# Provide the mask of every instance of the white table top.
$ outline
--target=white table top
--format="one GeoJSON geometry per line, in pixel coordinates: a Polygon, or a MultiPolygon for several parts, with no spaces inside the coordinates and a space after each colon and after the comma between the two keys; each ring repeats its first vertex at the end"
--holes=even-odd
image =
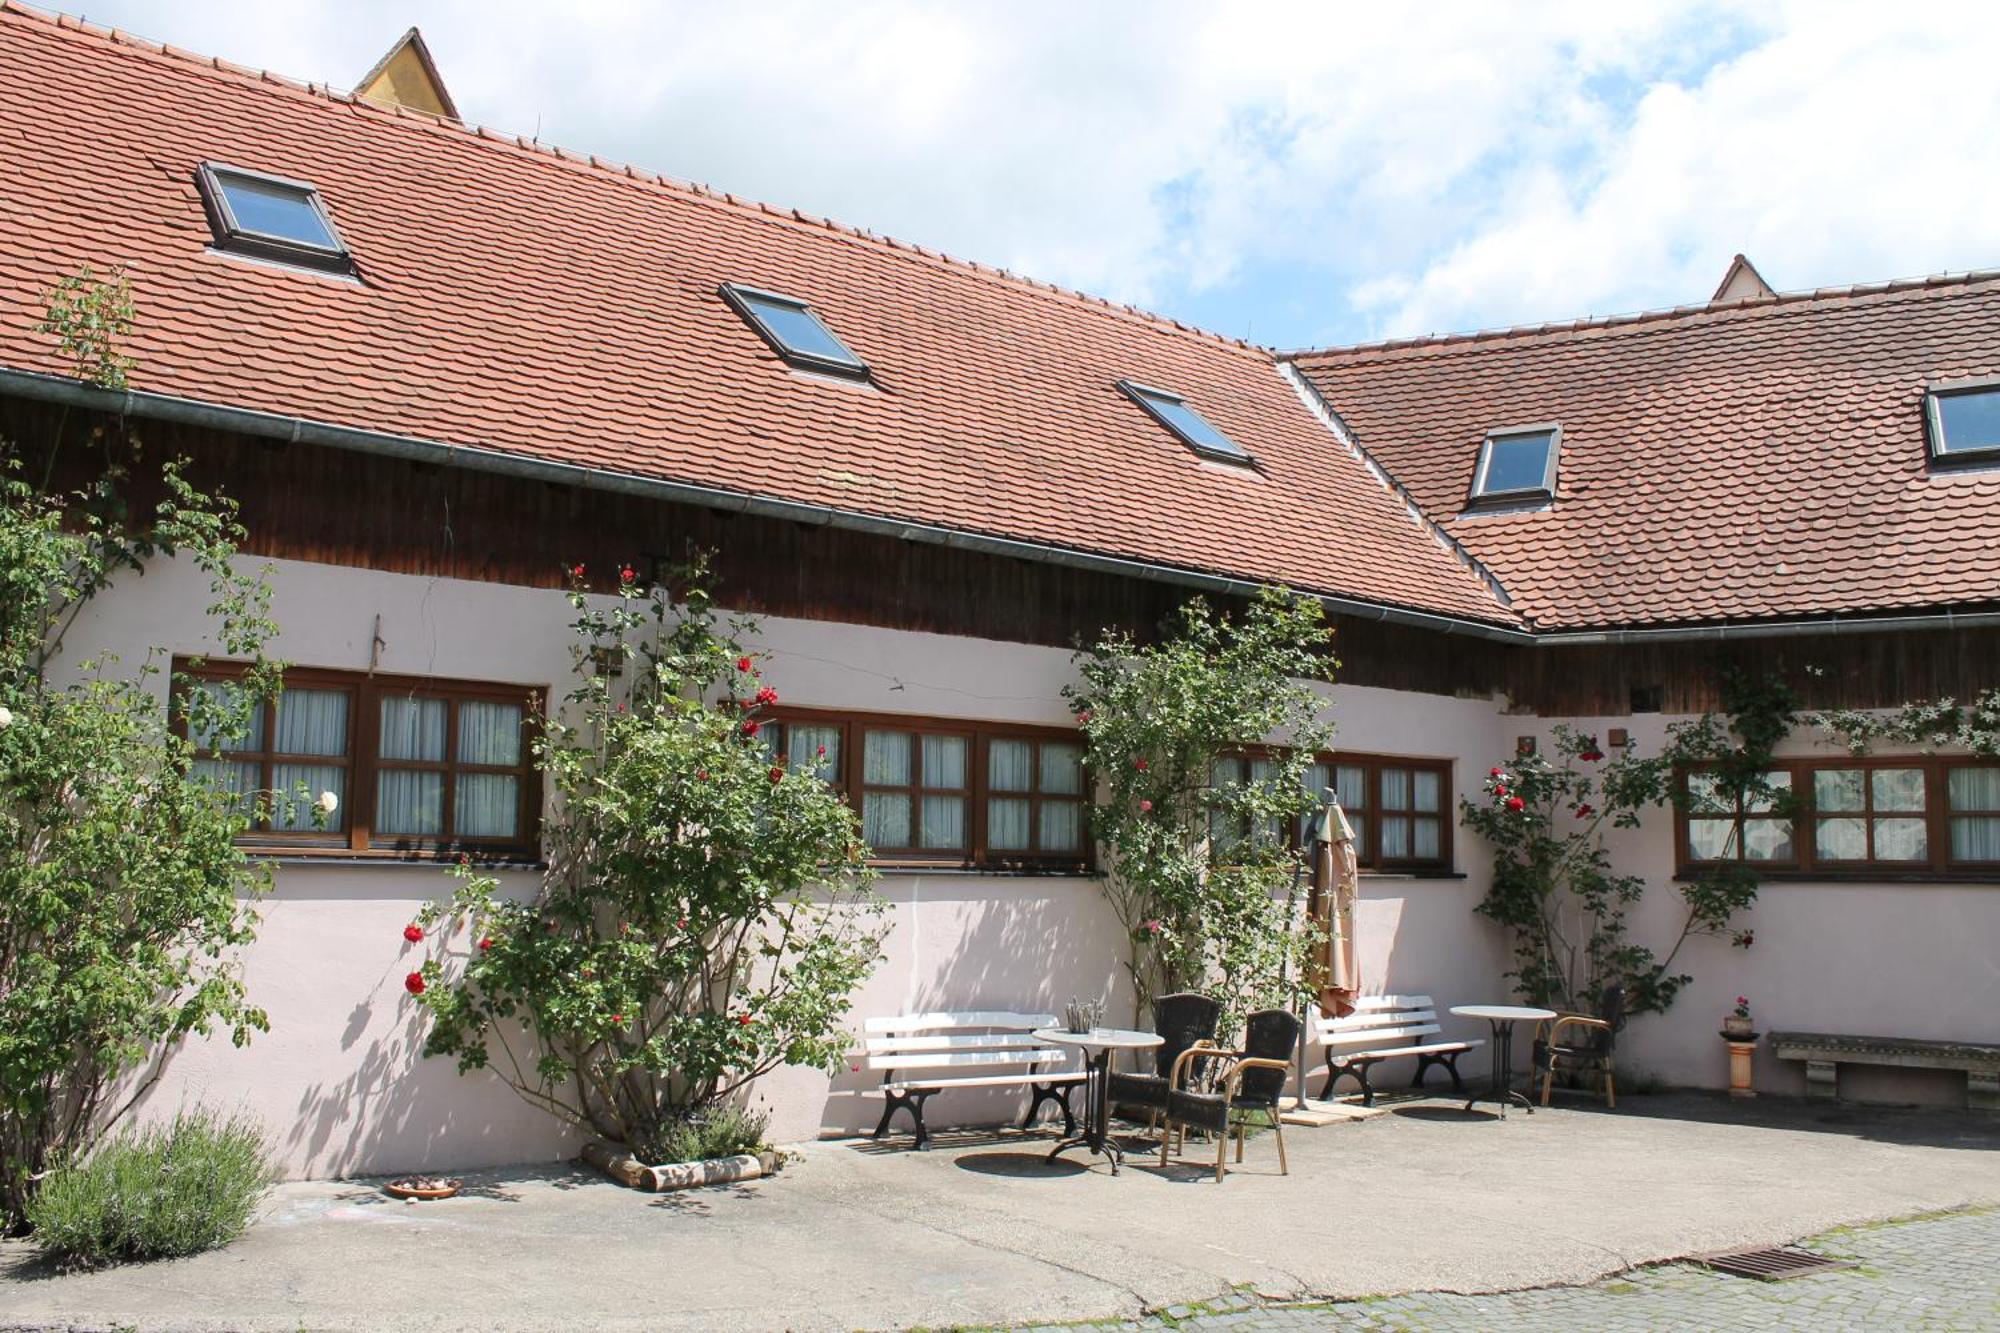
{"type": "Polygon", "coordinates": [[[1073,1033],[1061,1028],[1036,1029],[1032,1035],[1038,1040],[1052,1044],[1078,1047],[1091,1050],[1120,1049],[1151,1049],[1163,1044],[1164,1038],[1158,1033],[1108,1028],[1098,1028],[1086,1033],[1073,1033]]]}
{"type": "Polygon", "coordinates": [[[1552,1019],[1557,1016],[1555,1012],[1544,1008],[1525,1006],[1491,1005],[1475,1005],[1452,1006],[1449,1011],[1455,1015],[1503,1022],[1516,1021],[1536,1021],[1552,1019]]]}

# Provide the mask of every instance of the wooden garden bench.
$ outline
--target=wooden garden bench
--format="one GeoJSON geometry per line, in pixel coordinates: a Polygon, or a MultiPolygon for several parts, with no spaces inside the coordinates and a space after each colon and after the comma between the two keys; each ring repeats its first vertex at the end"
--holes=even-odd
{"type": "Polygon", "coordinates": [[[926,1149],[930,1137],[924,1114],[926,1100],[949,1088],[1029,1085],[1034,1093],[1023,1126],[1033,1123],[1044,1102],[1055,1102],[1063,1112],[1066,1135],[1074,1132],[1074,1116],[1068,1097],[1070,1087],[1087,1079],[1084,1069],[1075,1066],[1072,1050],[1036,1042],[1031,1032],[1058,1025],[1052,1014],[983,1011],[918,1013],[870,1019],[864,1024],[867,1069],[883,1071],[881,1089],[888,1102],[872,1137],[882,1138],[898,1109],[908,1111],[914,1124],[916,1149],[926,1149]]]}
{"type": "Polygon", "coordinates": [[[1428,995],[1388,995],[1360,997],[1355,1012],[1343,1018],[1316,1017],[1313,1022],[1314,1037],[1326,1048],[1327,1078],[1321,1093],[1322,1100],[1331,1100],[1336,1082],[1343,1076],[1352,1076],[1360,1084],[1364,1106],[1371,1105],[1375,1094],[1371,1081],[1371,1068],[1380,1061],[1412,1055],[1419,1061],[1411,1087],[1420,1087],[1433,1064],[1447,1069],[1455,1093],[1464,1087],[1455,1062],[1462,1053],[1484,1044],[1484,1038],[1465,1040],[1422,1040],[1440,1033],[1434,1002],[1428,995]]]}
{"type": "Polygon", "coordinates": [[[1837,1067],[1844,1062],[1908,1068],[1963,1070],[1967,1076],[1967,1105],[1970,1110],[2000,1110],[2000,1044],[1797,1032],[1772,1032],[1766,1037],[1771,1050],[1778,1059],[1805,1061],[1807,1098],[1832,1100],[1837,1098],[1837,1067]]]}

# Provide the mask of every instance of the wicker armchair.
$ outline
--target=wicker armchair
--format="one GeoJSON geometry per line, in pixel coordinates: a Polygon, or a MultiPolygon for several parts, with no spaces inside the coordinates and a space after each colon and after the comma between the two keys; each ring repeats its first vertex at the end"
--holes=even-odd
{"type": "Polygon", "coordinates": [[[1600,1075],[1606,1108],[1616,1108],[1614,1062],[1616,1038],[1625,1021],[1625,990],[1614,983],[1602,991],[1595,1015],[1561,1014],[1546,1023],[1534,1046],[1534,1067],[1542,1078],[1541,1105],[1549,1105],[1557,1072],[1593,1072],[1600,1075]]]}
{"type": "Polygon", "coordinates": [[[1131,1110],[1144,1109],[1155,1126],[1167,1103],[1170,1080],[1184,1053],[1198,1046],[1212,1046],[1221,1012],[1220,1001],[1198,993],[1177,993],[1158,998],[1154,1005],[1154,1030],[1163,1037],[1163,1044],[1152,1051],[1154,1069],[1148,1071],[1111,1073],[1108,1088],[1108,1102],[1131,1110]]]}
{"type": "Polygon", "coordinates": [[[1161,1146],[1161,1166],[1168,1164],[1178,1136],[1182,1148],[1189,1127],[1213,1134],[1216,1139],[1215,1173],[1218,1184],[1224,1178],[1226,1151],[1232,1128],[1235,1132],[1237,1162],[1243,1161],[1245,1130],[1250,1117],[1263,1116],[1275,1133],[1281,1175],[1289,1172],[1278,1107],[1282,1098],[1300,1028],[1299,1018],[1287,1010],[1265,1010],[1252,1014],[1247,1021],[1243,1049],[1234,1051],[1196,1046],[1183,1053],[1170,1077],[1166,1113],[1166,1129],[1161,1146]]]}

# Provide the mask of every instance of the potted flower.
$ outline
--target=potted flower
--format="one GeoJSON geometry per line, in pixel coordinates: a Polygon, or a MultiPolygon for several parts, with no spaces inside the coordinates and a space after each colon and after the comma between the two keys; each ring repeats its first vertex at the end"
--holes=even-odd
{"type": "Polygon", "coordinates": [[[1746,1040],[1754,1035],[1748,997],[1737,996],[1733,1012],[1724,1018],[1722,1028],[1725,1037],[1732,1040],[1746,1040]]]}

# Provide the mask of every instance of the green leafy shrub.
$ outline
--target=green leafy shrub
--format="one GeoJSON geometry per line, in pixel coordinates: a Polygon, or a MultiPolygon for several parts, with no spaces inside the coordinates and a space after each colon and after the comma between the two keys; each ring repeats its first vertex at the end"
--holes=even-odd
{"type": "Polygon", "coordinates": [[[253,1120],[200,1109],[179,1115],[172,1123],[125,1131],[82,1162],[59,1166],[46,1177],[27,1208],[34,1242],[44,1255],[63,1268],[93,1268],[120,1261],[180,1257],[227,1245],[243,1232],[262,1193],[275,1177],[263,1131],[253,1120]]]}
{"type": "Polygon", "coordinates": [[[754,1153],[765,1147],[764,1135],[768,1124],[768,1114],[732,1105],[712,1107],[678,1119],[663,1122],[657,1130],[634,1148],[638,1156],[649,1165],[667,1165],[754,1153]]]}

